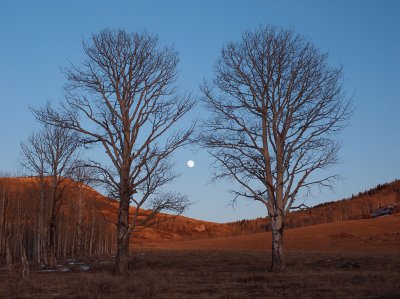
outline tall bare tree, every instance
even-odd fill
[[[46,125],[41,132],[31,134],[26,142],[21,143],[21,165],[35,175],[39,176],[40,186],[40,200],[38,218],[39,225],[37,243],[38,260],[43,259],[47,267],[55,267],[56,263],[56,224],[59,211],[62,204],[63,192],[65,185],[65,179],[72,171],[79,143],[78,134],[74,132],[66,130],[65,128]],[[46,197],[46,180],[50,182],[50,191],[48,197]],[[44,253],[42,249],[46,249]]]
[[[45,157],[45,153],[44,143],[39,133],[33,133],[29,136],[27,141],[20,144],[21,150],[21,164],[29,173],[38,177],[39,181],[39,187],[40,191],[38,217],[37,221],[38,225],[36,233],[36,251],[36,260],[38,263],[47,260],[45,252],[45,244],[46,240],[45,233],[45,194],[46,190],[45,185],[45,178],[47,174]]]
[[[111,167],[96,163],[91,165],[101,170],[104,182],[108,187],[111,195],[119,199],[119,206],[117,228],[117,249],[115,272],[118,274],[128,272],[129,242],[131,234],[137,229],[152,222],[158,211],[166,209],[181,213],[187,205],[186,198],[178,194],[165,196],[159,193],[162,187],[176,177],[171,168],[168,157],[178,148],[189,142],[189,138],[194,128],[193,124],[188,129],[171,131],[173,125],[177,122],[195,105],[189,96],[183,97],[177,94],[175,84],[178,60],[177,53],[171,48],[158,46],[158,38],[147,33],[135,33],[129,34],[122,30],[116,31],[105,30],[92,36],[91,40],[83,45],[84,53],[86,58],[81,67],[73,66],[66,71],[68,82],[66,89],[68,93],[60,111],[48,106],[35,112],[36,117],[42,122],[74,130],[84,135],[83,142],[87,144],[100,143],[111,161]],[[152,203],[151,211],[145,215],[138,215],[146,202]],[[130,220],[130,203],[136,208]]]
[[[272,234],[272,258],[271,271],[277,272],[285,270],[283,239],[284,229],[284,216],[291,208],[300,190],[314,185],[329,186],[336,177],[331,175],[323,177],[314,175],[316,171],[328,168],[336,162],[340,144],[335,137],[344,127],[350,115],[350,101],[346,98],[343,88],[342,69],[328,66],[327,54],[320,51],[306,38],[296,34],[292,31],[271,26],[264,26],[253,32],[245,33],[240,42],[233,42],[224,46],[215,67],[215,77],[211,83],[204,83],[202,89],[206,105],[214,115],[205,124],[201,139],[216,161],[214,179],[225,178],[233,179],[241,187],[233,191],[235,198],[240,197],[249,198],[264,204],[269,215]]]

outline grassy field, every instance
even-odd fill
[[[130,272],[125,278],[112,275],[114,260],[112,256],[99,256],[78,260],[59,261],[58,271],[46,272],[38,266],[31,265],[29,278],[20,281],[19,277],[8,278],[4,267],[0,269],[0,298],[196,298],[297,298],[370,298],[400,299],[400,213],[391,216],[318,225],[285,230],[285,245],[287,252],[287,272],[280,274],[269,274],[271,234],[267,233],[174,242],[153,242],[141,244],[134,244]]]
[[[37,267],[32,267],[30,278],[22,281],[17,278],[8,279],[3,268],[0,273],[0,298],[183,298],[389,298],[400,298],[400,256],[396,254],[382,255],[377,254],[292,252],[288,252],[287,257],[288,271],[282,274],[273,274],[266,272],[270,259],[270,252],[262,251],[238,251],[226,250],[222,251],[192,250],[143,250],[134,254],[131,263],[131,271],[127,277],[117,277],[112,275],[112,257],[99,257],[81,260],[81,264],[65,261],[60,269],[69,269],[69,272],[43,272]]]

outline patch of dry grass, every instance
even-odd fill
[[[400,257],[396,255],[376,255],[297,252],[289,252],[287,256],[288,271],[281,274],[272,274],[266,271],[270,260],[270,252],[252,251],[145,251],[135,253],[131,262],[131,270],[128,276],[120,277],[112,275],[112,259],[104,257],[93,258],[83,261],[93,266],[89,272],[81,272],[76,269],[72,272],[60,273],[40,273],[38,268],[32,268],[30,278],[24,281],[7,280],[5,272],[0,271],[0,298],[175,298],[316,298],[400,298]]]

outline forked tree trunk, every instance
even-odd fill
[[[278,273],[284,271],[286,267],[284,252],[283,236],[284,234],[284,217],[281,213],[277,213],[271,217],[272,242],[272,260],[270,270],[272,272]]]

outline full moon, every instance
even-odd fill
[[[187,162],[187,166],[190,168],[194,167],[194,161],[192,160],[188,160]]]

